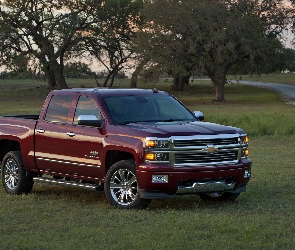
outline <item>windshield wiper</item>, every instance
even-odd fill
[[[177,120],[171,119],[166,119],[168,120],[163,120],[160,122],[172,122]]]
[[[132,123],[139,123],[143,121],[121,121],[123,122],[118,122],[118,125],[126,125]]]

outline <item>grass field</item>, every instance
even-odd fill
[[[186,104],[192,110],[200,110],[204,112],[206,121],[211,121],[241,127],[250,135],[250,157],[253,161],[252,177],[247,190],[233,203],[206,203],[196,196],[185,196],[170,200],[154,200],[146,210],[131,210],[127,211],[110,208],[103,193],[40,183],[36,183],[31,194],[20,196],[9,196],[0,187],[0,249],[199,249],[294,249],[295,241],[294,237],[295,223],[293,218],[295,211],[295,107],[284,103],[282,96],[269,90],[235,84],[227,84],[225,92],[227,103],[213,103],[214,90],[208,81],[199,81],[193,83],[182,92],[172,92],[168,83],[160,82],[153,87],[171,92]],[[44,83],[7,81],[0,81],[0,114],[27,113],[38,113],[48,92],[45,87],[35,88]],[[71,81],[70,87],[95,86],[91,81]],[[115,86],[127,86],[121,80]],[[148,87],[146,84],[138,87]]]

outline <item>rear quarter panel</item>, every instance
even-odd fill
[[[1,156],[3,156],[3,152],[6,150],[5,145],[7,145],[7,141],[13,141],[19,144],[21,150],[23,162],[27,169],[35,169],[34,158],[34,131],[36,123],[35,120],[19,118],[7,117],[0,117],[0,141],[1,149],[0,147]]]

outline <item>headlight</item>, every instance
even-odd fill
[[[247,136],[243,136],[239,138],[241,139],[240,140],[241,144],[248,144],[249,142],[249,137]]]
[[[146,142],[146,147],[147,149],[160,148],[168,148],[169,146],[169,141],[167,140],[153,140],[147,139]]]
[[[247,158],[249,154],[248,145],[249,141],[249,137],[246,135],[244,135],[240,137],[240,143],[242,148],[241,151],[241,157],[243,158]]]

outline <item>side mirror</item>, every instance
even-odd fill
[[[193,113],[196,118],[201,121],[204,121],[204,116],[203,112],[199,111],[194,111]]]
[[[78,125],[91,126],[101,128],[103,125],[103,120],[98,120],[96,116],[94,115],[80,115],[78,118]]]

